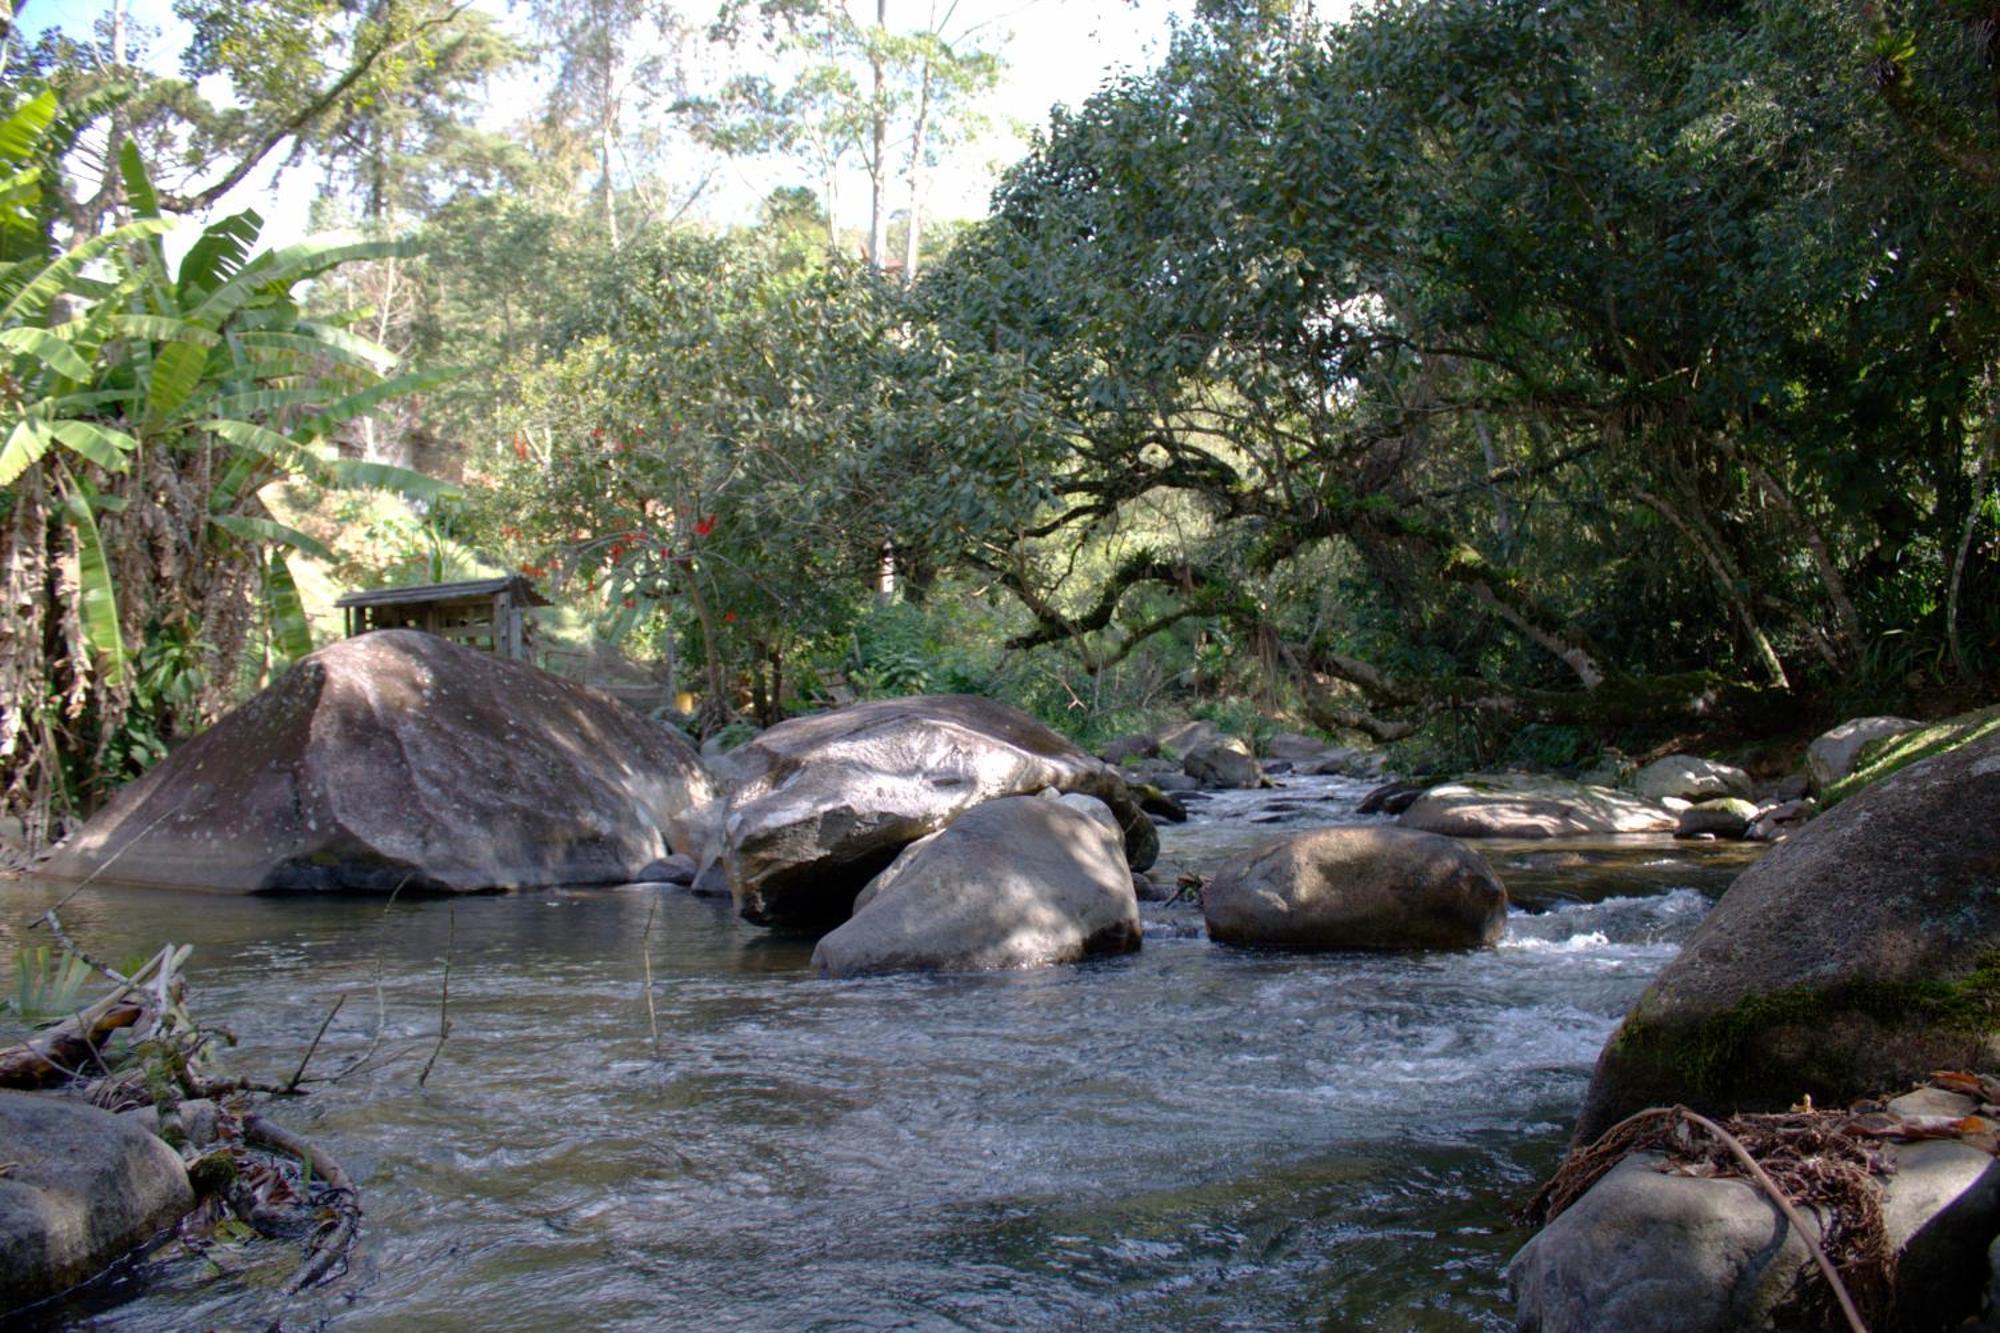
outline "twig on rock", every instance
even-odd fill
[[[1741,1139],[1718,1123],[1683,1106],[1646,1108],[1615,1124],[1590,1145],[1575,1150],[1521,1213],[1525,1221],[1545,1225],[1569,1208],[1617,1164],[1636,1151],[1668,1148],[1683,1154],[1693,1146],[1685,1136],[1687,1126],[1697,1127],[1712,1137],[1776,1205],[1795,1234],[1801,1238],[1826,1281],[1852,1333],[1867,1333],[1867,1327],[1845,1281],[1801,1212]],[[1875,1216],[1873,1231],[1863,1226],[1862,1262],[1868,1262],[1868,1244],[1879,1239],[1879,1216]],[[1736,1122],[1779,1121],[1789,1123],[1794,1117],[1760,1117]]]
[[[1792,1228],[1806,1243],[1834,1295],[1849,1326],[1853,1333],[1868,1333],[1867,1328],[1844,1282],[1813,1231],[1807,1229],[1804,1218],[1762,1166],[1737,1138],[1714,1121],[1683,1106],[1676,1106],[1673,1112],[1700,1127],[1723,1144],[1778,1207]]]

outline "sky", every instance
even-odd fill
[[[978,218],[1000,169],[1025,152],[1025,143],[1012,128],[1042,125],[1055,103],[1078,105],[1119,70],[1149,68],[1165,50],[1172,19],[1190,14],[1194,0],[959,0],[948,1],[954,33],[976,28],[982,43],[1004,55],[1002,82],[985,105],[995,127],[982,141],[959,149],[930,182],[924,211],[930,219]],[[266,219],[265,244],[280,245],[304,238],[319,176],[311,166],[282,169],[282,147],[216,206],[216,216],[251,206]],[[800,168],[747,160],[724,166],[691,211],[716,223],[747,222],[768,190],[784,184],[816,185]],[[160,73],[174,73],[189,30],[172,12],[171,0],[128,0],[128,15],[137,26],[154,30],[150,63]],[[110,6],[97,0],[32,0],[20,18],[29,40],[52,25],[82,35]],[[839,209],[845,227],[866,227],[867,185],[858,175],[840,186]],[[497,125],[519,117],[522,95],[533,96],[532,88],[500,87],[487,117]],[[933,7],[933,0],[891,0],[892,27]],[[476,0],[512,24],[522,21],[502,0]],[[693,0],[682,7],[705,16],[714,0]]]

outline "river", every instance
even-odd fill
[[[85,888],[61,912],[72,934],[103,956],[137,960],[168,939],[192,944],[193,1008],[238,1037],[229,1069],[282,1082],[339,996],[348,997],[311,1064],[319,1076],[365,1064],[273,1112],[338,1155],[363,1188],[367,1227],[350,1277],[297,1300],[277,1294],[297,1249],[269,1240],[135,1267],[45,1312],[44,1323],[123,1329],[270,1326],[514,1328],[1507,1328],[1503,1266],[1527,1235],[1509,1217],[1558,1159],[1598,1047],[1743,863],[1745,850],[1626,838],[1615,843],[1483,846],[1518,902],[1499,948],[1474,954],[1378,956],[1257,953],[1210,945],[1192,907],[1147,905],[1145,949],[1124,958],[1030,972],[823,982],[808,971],[811,941],[770,936],[709,901],[651,887],[400,901],[241,897]],[[1362,784],[1329,777],[1203,800],[1189,824],[1163,830],[1163,876],[1213,867],[1283,828],[1354,822]],[[58,889],[26,881],[0,885],[0,945],[9,957]],[[436,1050],[447,954],[450,1035]],[[649,954],[658,1042],[644,1001]]]

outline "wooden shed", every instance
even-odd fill
[[[512,576],[441,584],[413,585],[347,593],[335,603],[344,613],[348,637],[378,629],[407,628],[422,630],[515,660],[529,660],[531,630],[524,614],[528,608],[551,605],[524,576]]]

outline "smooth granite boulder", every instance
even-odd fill
[[[415,630],[383,630],[340,641],[301,660],[291,671],[127,786],[41,869],[48,877],[240,891],[469,891],[629,881],[670,852],[700,853],[715,791],[698,757],[677,734],[574,682]]]
[[[1889,716],[1875,716],[1848,720],[1822,734],[1809,744],[1807,751],[1807,773],[1813,792],[1820,792],[1851,773],[1862,750],[1871,742],[1921,729],[1923,724],[1909,719]]]
[[[1664,807],[1615,790],[1545,777],[1520,774],[1479,774],[1428,788],[1399,817],[1402,827],[1459,837],[1540,838],[1673,831],[1678,823],[1675,814]]]
[[[857,897],[851,918],[819,941],[811,961],[821,975],[835,977],[915,970],[970,971],[1037,967],[1138,949],[1142,936],[1133,872],[1125,862],[1122,831],[1108,807],[1094,797],[1038,795],[997,799],[968,810],[942,831],[911,845]]]
[[[1122,829],[1130,868],[1146,870],[1158,852],[1158,833],[1118,772],[1020,711],[978,696],[921,696],[873,701],[773,725],[732,754],[735,782],[726,810],[723,863],[738,910],[749,921],[776,926],[823,928],[845,921],[859,892],[909,844],[943,828],[977,805],[1005,796],[1035,794],[1046,788],[1095,796],[1111,808]]]
[[[1670,797],[1697,803],[1718,798],[1749,798],[1753,786],[1748,774],[1739,768],[1687,754],[1665,756],[1641,768],[1630,780],[1631,791],[1645,800],[1657,802]]]
[[[80,1102],[53,1095],[0,1091],[0,1160],[10,1167],[0,1178],[0,1314],[33,1303],[82,1282],[177,1221],[194,1206],[194,1195],[180,1157],[136,1117],[118,1116]]]
[[[1207,787],[1231,789],[1255,789],[1266,784],[1263,771],[1247,743],[1239,739],[1225,738],[1203,744],[1189,751],[1183,762],[1184,772]]]
[[[1202,890],[1202,905],[1211,939],[1227,944],[1304,949],[1351,950],[1467,949],[1496,944],[1504,929],[1508,895],[1481,855],[1446,837],[1401,829],[1371,826],[1318,829],[1299,833],[1264,846],[1242,862],[1227,867]]]
[[[1634,1006],[1600,1055],[1576,1132],[1586,1142],[1629,1113],[1651,1105],[1683,1103],[1711,1112],[1782,1110],[1807,1093],[1821,1106],[1924,1080],[1932,1070],[2000,1068],[2000,1033],[1992,1017],[2000,1005],[2000,733],[1897,771],[1804,826],[1740,875],[1676,957]]]

